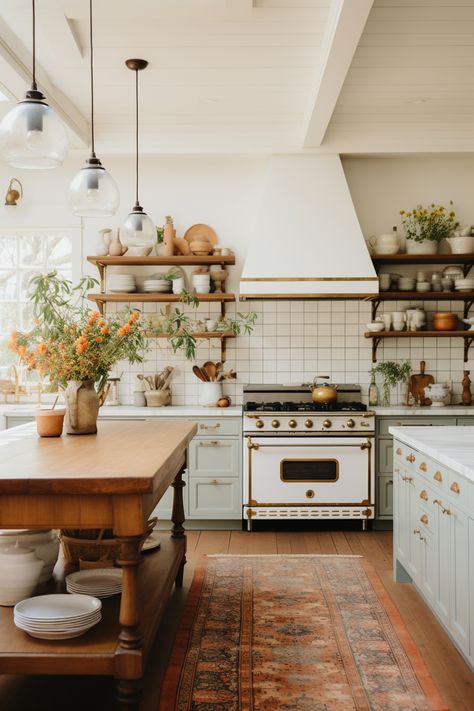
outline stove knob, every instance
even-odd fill
[[[271,422],[273,428],[279,428],[280,426],[280,422],[277,420],[276,419],[272,420],[272,424]]]
[[[351,429],[355,427],[355,421],[352,419],[348,419],[346,423],[346,427],[351,428]]]
[[[331,420],[327,419],[325,419],[322,424],[324,428],[328,429],[329,428],[333,425],[332,424]]]
[[[310,419],[306,419],[304,425],[305,423],[305,427],[309,429],[313,427],[313,421]]]
[[[264,427],[264,423],[261,419],[257,419],[255,423],[256,427],[260,429]]]
[[[288,423],[288,426],[293,429],[297,427],[297,421],[293,419],[290,419]]]

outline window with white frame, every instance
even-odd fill
[[[31,278],[41,273],[56,270],[66,279],[73,280],[73,256],[74,228],[34,228],[20,229],[0,229],[0,366],[7,366],[16,361],[17,357],[8,350],[7,343],[12,330],[28,330],[33,324],[32,305],[28,298],[28,286]]]

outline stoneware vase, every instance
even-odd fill
[[[425,240],[421,242],[416,241],[411,239],[406,239],[406,253],[411,254],[432,255],[437,254],[438,250],[438,242],[431,240]]]
[[[97,434],[97,419],[99,407],[99,398],[95,390],[94,381],[88,380],[86,381],[68,381],[67,387],[65,391],[66,408],[65,427],[67,434]]]

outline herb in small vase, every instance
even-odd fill
[[[392,361],[380,362],[373,370],[373,374],[377,373],[382,376],[382,405],[386,407],[390,405],[390,389],[401,383],[406,382],[411,373],[412,369],[410,362],[406,361],[399,363]]]

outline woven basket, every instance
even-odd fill
[[[64,558],[66,562],[72,565],[79,565],[79,558],[115,561],[119,557],[120,549],[120,545],[116,538],[104,538],[104,529],[98,532],[98,537],[94,538],[84,538],[70,536],[61,531],[60,537]],[[148,521],[147,526],[147,530],[142,540],[142,544],[152,531],[157,521],[156,516]]]

